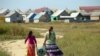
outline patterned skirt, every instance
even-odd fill
[[[46,52],[47,52],[49,56],[63,56],[63,52],[60,50],[56,44],[46,44]]]

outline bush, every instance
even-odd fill
[[[18,36],[21,35],[21,36],[25,35],[28,30],[21,26],[17,24],[1,24],[0,27],[0,35],[4,34],[9,35],[15,36],[18,35]]]
[[[14,24],[10,23],[6,24],[7,23],[1,23],[0,26],[0,41],[3,40],[17,39],[21,39],[25,38],[25,37],[28,33],[29,29],[23,26],[23,24],[19,23],[12,23]],[[39,32],[32,30],[34,35],[38,38],[40,38],[41,37]]]
[[[25,28],[18,24],[7,24],[4,23],[0,24],[0,40],[4,40],[15,39],[19,39],[26,38],[23,36],[25,36],[28,31],[29,30]]]

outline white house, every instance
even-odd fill
[[[23,22],[23,18],[22,15],[15,11],[10,11],[10,13],[8,13],[5,17],[5,22]]]
[[[82,21],[83,19],[81,14],[79,13],[81,12],[73,12],[75,13],[71,13],[70,16],[60,16],[60,18],[64,18],[65,20],[65,22],[71,22],[78,21]]]
[[[0,11],[0,22],[5,22],[5,14],[6,16],[9,12],[9,9],[5,9],[1,8]]]
[[[51,17],[51,21],[60,20],[64,20],[59,16],[66,16],[70,14],[66,11],[64,10],[58,10],[52,14]]]
[[[90,17],[91,21],[100,21],[100,11],[95,11],[91,13]]]
[[[43,20],[40,19],[45,19],[45,16],[44,16],[46,12],[41,12],[35,16],[34,19],[34,23],[37,23]]]
[[[48,13],[46,12],[41,12],[35,16],[34,19],[34,23],[43,22],[50,22],[51,20]]]

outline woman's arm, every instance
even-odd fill
[[[56,35],[54,31],[54,40],[56,44]]]
[[[33,36],[33,40],[35,43],[35,44],[37,48],[37,43],[36,38],[37,37]]]
[[[29,37],[26,37],[25,42],[26,44],[26,42],[28,38]]]
[[[47,37],[47,35],[46,35],[43,45],[47,44],[46,43]]]

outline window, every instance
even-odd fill
[[[57,20],[55,16],[54,20]]]
[[[18,17],[19,17],[19,14],[15,15]]]

